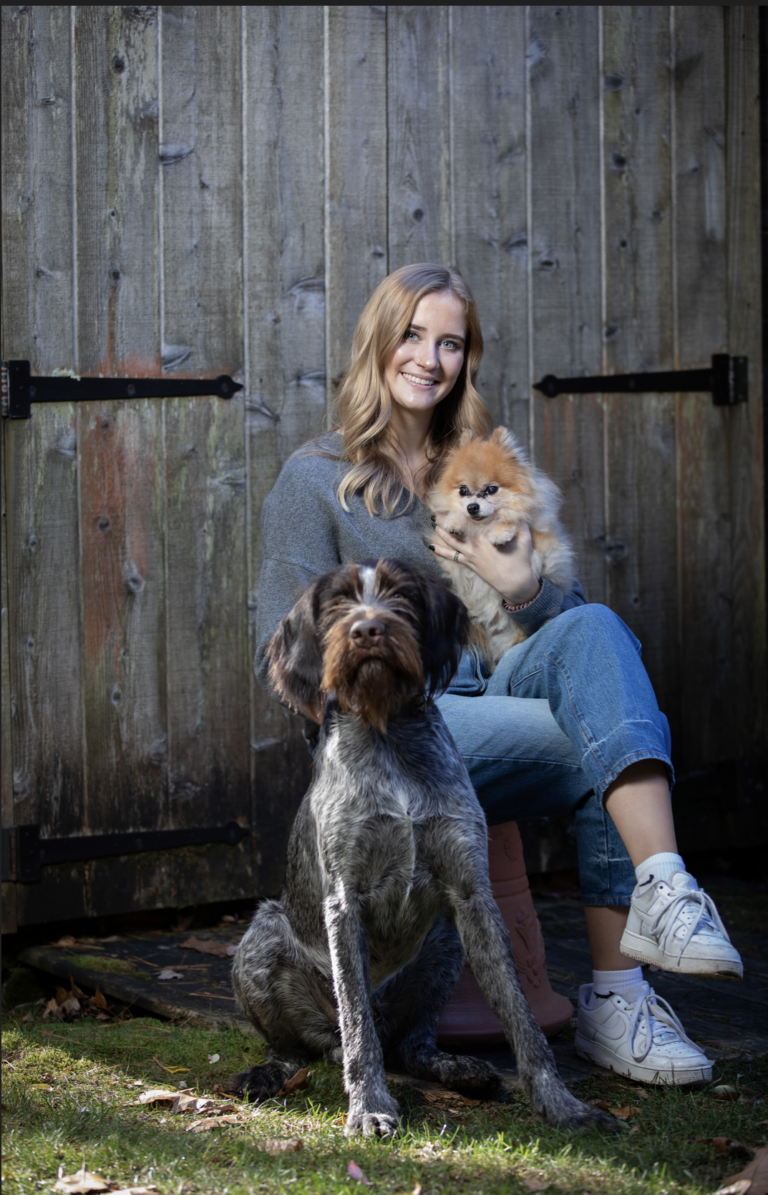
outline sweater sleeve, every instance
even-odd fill
[[[315,458],[291,458],[283,468],[274,487],[264,502],[262,513],[262,537],[263,559],[256,602],[256,644],[254,667],[257,678],[265,688],[270,689],[265,656],[266,648],[280,621],[291,609],[300,596],[315,579],[340,564],[336,520],[328,500],[329,485],[318,484],[318,473],[330,475],[336,468],[336,462]]]
[[[578,580],[573,579],[570,591],[566,593],[546,578],[542,578],[542,587],[536,598],[524,609],[510,615],[527,636],[531,635],[545,623],[563,611],[586,603],[584,592]]]

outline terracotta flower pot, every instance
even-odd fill
[[[510,934],[522,987],[535,1015],[545,1034],[552,1037],[568,1023],[574,1011],[570,1000],[552,990],[547,976],[544,943],[540,924],[536,915],[526,873],[522,843],[516,822],[510,822],[489,828],[489,867],[492,890]],[[460,977],[453,995],[444,1008],[438,1027],[438,1044],[445,1049],[469,1047],[492,1047],[505,1044],[506,1040],[498,1020],[489,1007],[467,963]]]

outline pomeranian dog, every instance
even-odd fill
[[[486,440],[465,429],[455,449],[449,454],[442,475],[425,498],[439,526],[465,542],[483,535],[500,548],[516,537],[521,519],[528,523],[533,541],[532,568],[537,576],[546,578],[567,591],[573,578],[573,550],[557,514],[562,499],[557,486],[530,462],[512,432],[500,426]],[[464,601],[471,615],[475,641],[494,667],[509,648],[527,637],[503,605],[499,593],[477,575],[469,566],[438,557],[455,593]]]

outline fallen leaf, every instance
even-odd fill
[[[105,998],[97,985],[93,1000],[94,1004],[99,1008],[103,1010],[109,1007]]]
[[[276,1094],[279,1096],[286,1095],[293,1091],[306,1087],[308,1082],[309,1073],[309,1068],[302,1068],[290,1079],[286,1081],[285,1086]]]
[[[181,1066],[167,1066],[161,1063],[156,1054],[153,1058],[153,1061],[157,1063],[161,1068],[168,1073],[174,1074],[179,1073],[189,1073],[191,1069]]]
[[[54,1185],[53,1190],[67,1192],[71,1195],[84,1195],[89,1192],[96,1192],[108,1190],[110,1184],[99,1176],[89,1172],[84,1167],[73,1175],[61,1177]]]
[[[110,1195],[152,1195],[152,1193],[156,1191],[156,1187],[153,1185],[149,1187],[139,1186],[124,1188],[110,1192]]]
[[[720,1137],[700,1138],[696,1139],[698,1143],[708,1143],[712,1144],[716,1152],[722,1154],[731,1151],[742,1151],[748,1153],[753,1152],[747,1146],[737,1140],[727,1137],[722,1136]]]
[[[217,1053],[208,1056],[208,1060],[211,1065],[219,1061],[220,1061],[220,1055]]]
[[[738,1089],[730,1085],[721,1084],[714,1087],[711,1093],[717,1100],[731,1101],[736,1100],[739,1095]]]
[[[223,1124],[234,1124],[240,1122],[241,1117],[235,1114],[227,1114],[193,1121],[186,1129],[187,1132],[193,1132],[197,1133],[206,1131],[216,1128]]]
[[[193,922],[193,918],[192,914],[187,916],[179,917],[176,922],[176,923],[171,926],[171,931],[175,933],[178,932],[183,932],[189,929]]]
[[[70,947],[77,944],[77,939],[71,935],[64,935],[57,941],[53,945],[57,946]]]
[[[194,937],[190,937],[180,944],[181,948],[192,949],[201,953],[213,955],[220,957],[231,957],[236,953],[237,947],[213,940],[201,940]]]
[[[183,979],[184,977],[180,972],[169,969],[165,969],[158,974],[156,978],[163,981],[175,979]]]
[[[726,1180],[724,1186],[718,1189],[717,1195],[743,1195],[747,1192],[751,1195],[768,1195],[768,1148],[763,1147],[756,1150],[753,1160],[738,1174]]]
[[[352,1178],[368,1186],[374,1185],[365,1176],[354,1160],[350,1160],[348,1167],[348,1175]]]
[[[428,1103],[473,1106],[481,1105],[482,1101],[461,1095],[461,1094],[444,1089],[428,1089],[420,1092]]]
[[[303,1142],[299,1137],[294,1137],[287,1139],[267,1139],[261,1142],[256,1142],[256,1148],[261,1151],[273,1156],[283,1153],[294,1153],[304,1149]]]
[[[551,1184],[549,1180],[538,1178],[521,1178],[524,1185],[529,1192],[537,1192],[547,1190]]]
[[[150,1089],[141,1093],[137,1098],[136,1103],[141,1104],[160,1104],[165,1103],[172,1104],[176,1099],[178,1095],[178,1091],[170,1091],[166,1089]]]
[[[50,1084],[44,1083],[38,1083],[34,1084],[31,1084],[29,1089],[36,1090],[53,1091],[54,1089]]]
[[[632,1116],[642,1111],[642,1108],[631,1106],[627,1106],[620,1108],[609,1108],[609,1112],[616,1118],[623,1121],[627,1120]]]

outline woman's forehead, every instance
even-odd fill
[[[429,328],[438,323],[440,333],[447,334],[451,333],[466,338],[466,317],[464,303],[454,293],[447,291],[425,294],[417,304],[411,320],[411,326]]]

